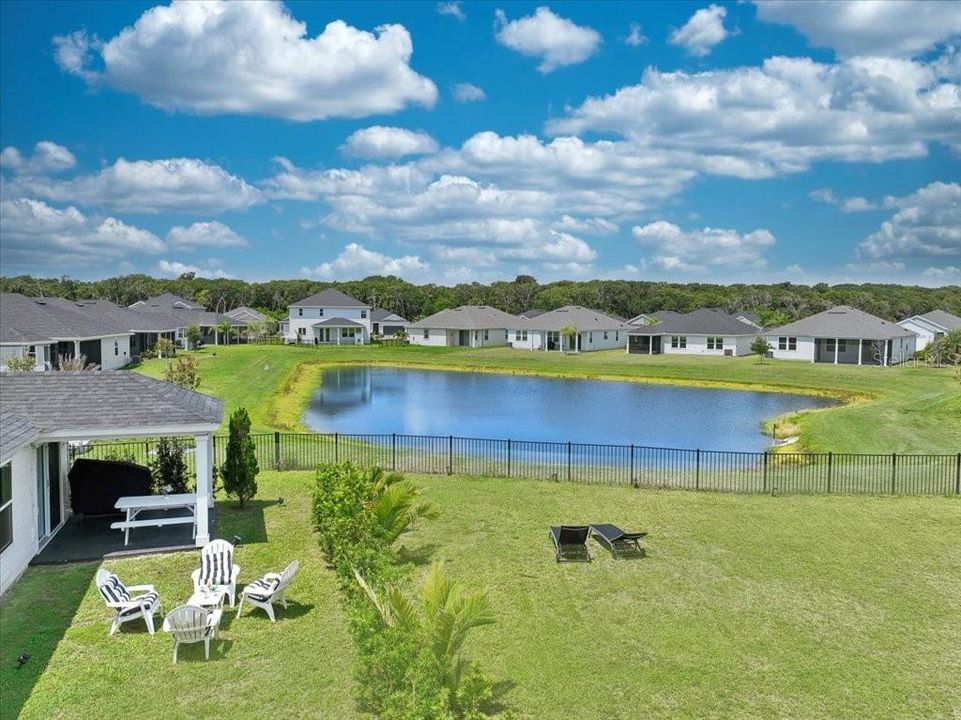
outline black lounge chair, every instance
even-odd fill
[[[638,556],[644,555],[645,551],[640,542],[648,534],[644,532],[626,532],[614,524],[592,524],[590,528],[594,537],[608,548],[615,557],[628,554]]]
[[[590,531],[590,526],[561,526],[550,528],[550,534],[555,547],[557,563],[562,560],[577,560],[591,562],[591,557],[587,547],[587,541]]]

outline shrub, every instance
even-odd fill
[[[750,349],[752,353],[758,355],[759,362],[763,363],[764,357],[771,348],[766,339],[758,334],[752,342]]]
[[[61,371],[94,371],[99,369],[99,365],[95,363],[87,363],[87,358],[83,353],[74,357],[67,357],[63,355],[58,355],[57,369]]]
[[[154,485],[155,492],[159,493],[163,492],[175,494],[186,493],[191,491],[183,445],[179,439],[162,437],[158,443],[155,457],[149,464]]]
[[[28,355],[12,357],[10,357],[6,362],[7,369],[12,372],[30,371],[35,367],[36,363],[35,357]]]
[[[193,324],[188,326],[185,332],[185,336],[188,349],[195,350],[199,349],[202,344],[202,332],[198,324]]]
[[[199,364],[196,358],[189,355],[179,357],[167,366],[165,370],[164,377],[166,381],[187,389],[194,390],[200,386],[201,378]]]
[[[102,459],[108,461],[125,462],[134,464],[138,464],[134,453],[130,450],[111,449],[104,453]]]
[[[153,347],[142,350],[140,354],[140,357],[142,360],[153,359],[157,358],[159,356],[157,351]]]
[[[176,353],[176,347],[174,343],[171,339],[164,337],[160,337],[154,347],[154,348],[158,357],[173,357]]]
[[[239,408],[232,413],[229,422],[229,436],[224,463],[219,467],[225,493],[237,496],[241,509],[247,500],[255,496],[257,492],[256,477],[259,471],[254,442],[250,436],[250,420],[246,408]]]

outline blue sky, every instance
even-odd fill
[[[120,3],[0,3],[1,271],[92,278],[136,271],[171,277],[185,271],[255,280],[294,277],[340,280],[387,272],[418,282],[490,281],[529,272],[541,280],[615,278],[710,282],[892,281],[939,285],[961,283],[961,4],[941,2],[773,2],[756,3],[228,3]]]

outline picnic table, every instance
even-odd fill
[[[143,527],[159,527],[178,524],[193,524],[193,536],[196,537],[196,515],[197,495],[193,493],[178,494],[133,496],[119,497],[115,504],[115,508],[126,512],[126,520],[111,523],[111,529],[125,530],[125,546],[129,545],[129,534],[131,529]],[[189,515],[166,516],[154,518],[138,519],[138,515],[143,511],[154,510],[165,510],[189,510]]]

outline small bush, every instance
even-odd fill
[[[185,355],[177,358],[166,367],[164,375],[164,379],[169,382],[190,390],[195,390],[199,387],[201,380],[201,376],[198,362],[196,358],[189,355]]]
[[[149,465],[154,484],[154,491],[159,494],[164,492],[174,494],[178,494],[191,492],[190,480],[184,454],[184,449],[180,439],[163,437],[158,442],[156,455]]]
[[[240,507],[244,507],[246,501],[256,495],[257,491],[256,477],[259,471],[254,442],[250,436],[250,418],[245,408],[239,408],[231,414],[229,422],[229,434],[224,463],[220,467],[219,471],[224,491],[238,498]]]
[[[160,337],[154,347],[155,350],[158,357],[173,357],[176,353],[176,347],[173,341],[170,338]]]
[[[36,364],[35,356],[25,355],[24,356],[10,357],[6,362],[7,369],[12,372],[32,371]]]

